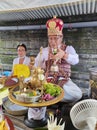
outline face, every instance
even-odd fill
[[[62,42],[63,36],[48,36],[49,47],[50,46],[52,48],[58,48],[58,47]]]
[[[21,57],[25,56],[26,55],[26,51],[24,47],[23,46],[19,46],[17,49],[18,56]]]

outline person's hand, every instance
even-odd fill
[[[56,55],[50,54],[50,59],[54,59],[52,60],[59,59],[63,59],[61,58],[66,59],[68,58],[68,53],[67,53],[61,49],[59,47],[57,54]]]
[[[49,55],[50,59],[54,59],[53,60],[55,59],[55,55],[50,53]]]

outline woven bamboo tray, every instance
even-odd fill
[[[20,106],[13,103],[8,99],[5,101],[4,100],[3,106],[6,112],[12,115],[20,116],[26,114],[28,110],[28,108],[26,107]]]
[[[31,103],[19,102],[21,101],[17,100],[13,94],[13,91],[16,89],[14,88],[13,87],[9,93],[9,94],[8,98],[11,99],[9,100],[16,104],[23,106],[30,107],[40,107],[52,105],[62,100],[64,96],[64,91],[61,87],[61,91],[60,95],[59,95],[53,99],[48,101],[39,102]]]

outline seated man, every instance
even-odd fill
[[[72,81],[70,77],[71,75],[71,65],[76,65],[79,61],[79,57],[75,50],[73,46],[69,46],[65,44],[62,43],[63,37],[62,31],[63,27],[63,21],[59,19],[55,18],[48,20],[46,25],[48,30],[48,47],[42,49],[42,53],[40,57],[40,52],[36,58],[35,62],[35,66],[38,66],[39,60],[40,62],[40,66],[45,70],[46,78],[51,78],[51,82],[52,82],[59,85],[64,89],[65,93],[63,100],[65,102],[74,102],[78,100],[82,97],[82,93],[79,87]],[[41,62],[40,60],[41,57]]]
[[[82,93],[79,87],[72,81],[70,77],[71,75],[71,65],[76,65],[79,61],[79,57],[74,48],[72,47],[74,46],[67,46],[67,45],[62,43],[63,37],[62,31],[63,27],[63,22],[62,20],[57,18],[53,18],[53,19],[48,20],[46,24],[48,31],[48,47],[44,48],[41,49],[41,53],[38,54],[35,60],[35,65],[36,67],[39,66],[45,70],[45,74],[47,81],[49,78],[50,82],[60,85],[63,88],[65,92],[64,97],[62,101],[67,102],[74,102],[82,98]],[[33,109],[34,108],[29,108],[28,113],[28,119],[33,119],[38,120],[42,119],[45,114],[46,109],[47,108],[43,107],[38,109],[39,108]],[[38,111],[38,115],[37,113]]]

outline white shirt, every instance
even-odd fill
[[[25,57],[25,58],[23,62],[23,64],[28,65],[29,65],[30,61],[30,58],[26,56]],[[19,57],[15,58],[13,61],[13,65],[18,64],[19,64]]]
[[[79,61],[79,57],[74,48],[72,47],[74,46],[67,46],[65,51],[68,53],[68,58],[66,59],[67,63],[71,64],[69,65],[74,65],[78,63]],[[35,59],[35,66],[39,66],[39,65],[43,68],[45,68],[45,61],[48,60],[49,47],[44,48],[42,49],[42,53],[40,56],[40,52]]]

